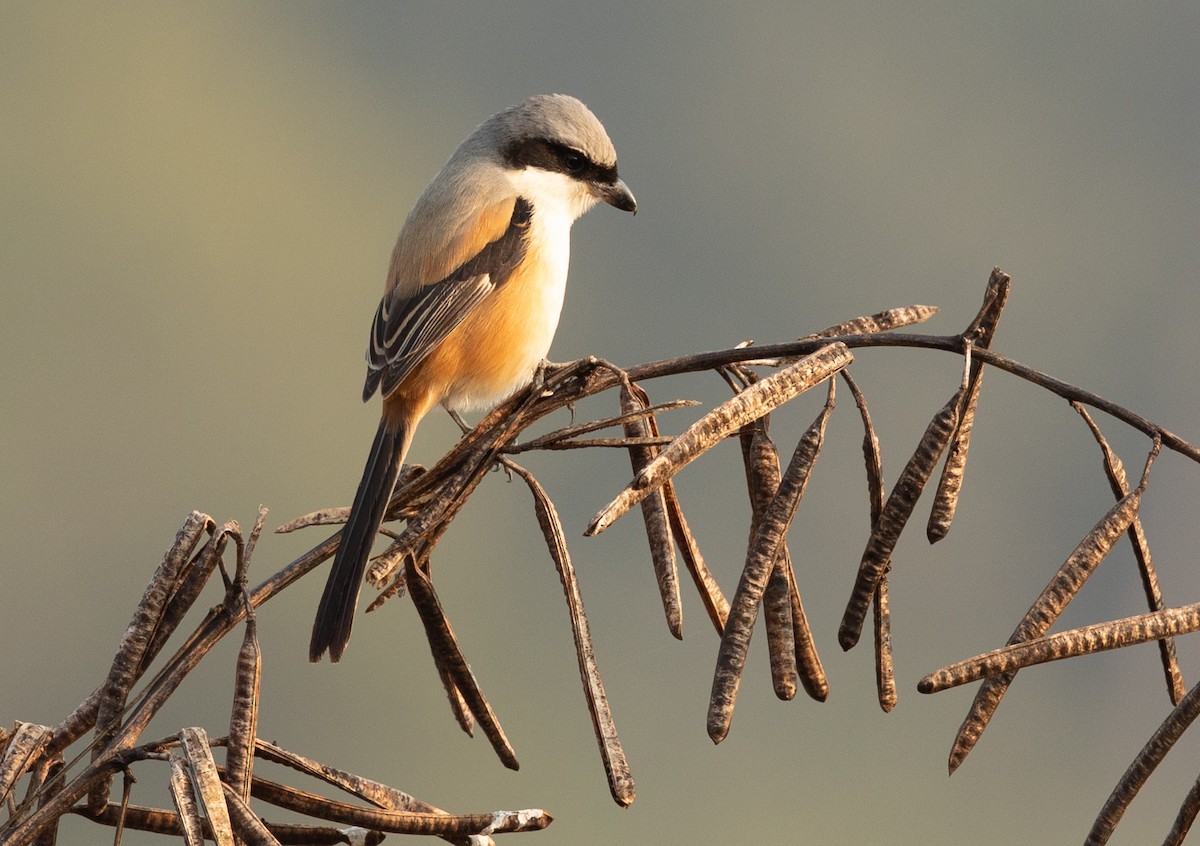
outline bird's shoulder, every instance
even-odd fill
[[[440,282],[505,234],[510,225],[518,198],[515,188],[499,171],[477,168],[434,180],[414,205],[398,237],[389,268],[386,292],[406,299],[426,286]]]
[[[367,357],[368,369],[363,398],[368,399],[381,384],[386,396],[490,293],[505,282],[522,259],[528,245],[526,235],[533,221],[533,204],[511,193],[483,205],[455,228],[447,227],[452,236],[437,246],[436,256],[408,256],[404,248],[417,241],[406,241],[403,234],[393,257],[392,279],[380,303],[373,322]]]

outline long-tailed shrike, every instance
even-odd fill
[[[550,348],[563,302],[568,265],[570,228],[574,221],[598,201],[635,213],[636,199],[617,174],[615,149],[599,120],[578,99],[558,94],[532,97],[489,118],[462,143],[424,191],[406,219],[393,252],[383,296],[374,318],[368,350],[364,402],[380,389],[383,397],[382,417],[311,631],[310,660],[318,661],[327,649],[333,662],[339,661],[348,642],[366,564],[415,428],[423,416],[439,402],[452,411],[494,405],[528,384]]]

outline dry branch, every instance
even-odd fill
[[[963,332],[945,337],[890,332],[929,319],[937,309],[913,305],[851,320],[788,343],[734,348],[651,362],[623,369],[593,357],[550,369],[534,389],[517,394],[490,413],[432,468],[406,468],[387,510],[387,519],[407,521],[370,569],[370,581],[383,591],[370,608],[410,589],[452,704],[465,729],[477,718],[503,762],[515,769],[515,756],[464,658],[429,577],[429,561],[436,545],[488,472],[500,463],[523,477],[534,496],[535,513],[562,581],[585,694],[613,799],[625,806],[634,800],[633,780],[609,710],[562,525],[546,492],[531,473],[504,456],[541,450],[617,448],[628,452],[635,478],[591,523],[586,534],[595,535],[640,502],[669,630],[682,636],[682,604],[674,552],[677,547],[720,641],[708,725],[714,741],[726,736],[757,610],[765,605],[774,687],[782,699],[795,695],[796,679],[819,701],[829,692],[783,540],[821,444],[833,395],[783,472],[767,429],[770,413],[840,370],[861,412],[871,532],[838,636],[844,648],[856,643],[873,604],[878,698],[885,711],[895,706],[887,583],[894,547],[941,454],[949,448],[927,530],[931,542],[945,536],[958,501],[983,371],[995,367],[1069,400],[1081,411],[1104,453],[1106,475],[1119,501],[1071,555],[1015,631],[1008,647],[939,671],[921,683],[924,691],[987,677],[960,734],[950,769],[970,750],[1017,668],[1156,638],[1176,708],[1120,783],[1096,823],[1091,842],[1103,842],[1151,769],[1200,711],[1196,688],[1185,695],[1170,636],[1200,628],[1200,605],[1165,610],[1137,512],[1160,446],[1200,463],[1200,449],[1130,410],[990,350],[1011,281],[997,267],[991,275],[980,312]],[[543,828],[552,818],[541,810],[455,815],[391,788],[265,743],[256,736],[262,663],[253,611],[334,554],[340,539],[335,533],[249,591],[246,571],[266,515],[263,510],[245,542],[236,522],[218,523],[202,513],[190,514],[147,588],[104,681],[54,728],[17,723],[11,733],[0,729],[0,845],[51,844],[61,814],[78,813],[98,823],[229,843],[378,843],[385,831],[438,836],[457,844],[491,844],[490,834]],[[856,349],[896,346],[945,351],[963,358],[965,383],[933,420],[886,500],[879,444],[862,392],[846,369]],[[674,474],[737,431],[742,435],[752,507],[746,562],[731,606],[706,566],[675,491]],[[199,662],[243,620],[246,627],[236,673],[224,775],[216,766],[203,728],[184,729],[163,740],[138,745],[142,732]],[[1132,540],[1152,613],[1044,638],[1046,630],[1123,533]],[[674,437],[663,437],[658,415],[693,404],[680,400],[651,406],[640,382],[707,369],[726,377],[736,394]],[[1123,468],[1083,406],[1101,411],[1155,439],[1140,484],[1130,492]],[[545,416],[615,387],[621,389],[621,413],[526,440],[522,433]],[[252,770],[256,756],[316,777],[376,806],[362,808],[263,779]],[[150,669],[218,567],[226,594],[151,676]],[[129,798],[134,768],[159,768],[171,789],[177,811],[131,805]],[[332,825],[264,824],[249,798],[323,819]],[[347,509],[325,508],[286,524],[279,531],[344,522]],[[1200,808],[1200,785],[1186,799],[1168,842],[1180,841]],[[92,730],[95,738],[73,761],[64,760],[67,748]],[[112,779],[119,772],[126,777],[120,807],[108,802]],[[232,578],[223,561],[230,540],[238,555]],[[25,779],[26,797],[17,803],[15,789]],[[618,427],[613,436],[584,437]]]

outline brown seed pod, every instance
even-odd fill
[[[881,709],[886,713],[890,713],[898,702],[898,694],[895,680],[891,638],[890,609],[886,568],[877,587],[873,604],[873,624],[876,664],[875,664],[877,696]]]
[[[183,728],[179,733],[179,741],[188,766],[189,773],[204,816],[207,820],[217,846],[234,846],[234,836],[224,791],[212,753],[207,734],[201,727]]]
[[[585,534],[589,536],[598,534],[685,466],[742,426],[768,413],[778,406],[818,384],[850,363],[854,357],[843,343],[833,343],[785,367],[754,384],[708,413],[679,436],[636,476],[622,492],[593,518]]]
[[[1136,515],[1149,478],[1149,471],[1161,447],[1161,440],[1155,439],[1138,487],[1116,503],[1083,539],[1043,590],[1009,638],[1009,645],[1039,637],[1046,632],[1112,548],[1118,538],[1126,532]],[[983,682],[954,741],[949,759],[949,769],[952,774],[973,748],[993,715],[1008,687],[1015,677],[1015,671],[991,677]]]
[[[1025,667],[1129,646],[1200,630],[1200,603],[1173,609],[1168,609],[1087,626],[1012,644],[944,667],[924,677],[917,686],[921,693],[933,693],[994,676],[1012,674]]]
[[[536,517],[544,535],[564,588],[581,677],[594,730],[601,753],[612,797],[622,807],[628,807],[636,797],[635,784],[615,724],[600,675],[581,594],[567,547],[565,534],[553,503],[541,485],[529,471],[506,459],[504,463],[525,481],[534,498]]]
[[[1097,816],[1085,842],[1089,846],[1101,846],[1109,841],[1124,812],[1161,761],[1200,714],[1200,685],[1195,685],[1160,725],[1124,773]],[[1195,801],[1189,796],[1186,805]]]
[[[664,491],[660,488],[642,500],[641,507],[654,570],[669,630],[675,638],[682,639],[683,616],[674,543],[671,531]],[[641,387],[631,383],[624,383],[620,391],[621,414],[631,414],[649,407],[649,398]],[[657,448],[648,446],[629,447],[629,454],[633,472],[636,476],[657,455]],[[644,417],[632,417],[623,423],[626,438],[645,438],[651,435],[649,420]]]
[[[479,686],[454,634],[427,573],[419,563],[410,558],[406,565],[410,595],[424,626],[431,651],[439,666],[444,668],[460,692],[478,723],[504,765],[510,769],[517,770],[519,765],[514,752],[492,708]]]
[[[246,619],[244,640],[237,659],[233,703],[227,748],[226,761],[227,780],[243,803],[250,798],[254,747],[257,732],[262,664],[255,617],[250,612]]]
[[[1135,517],[1128,530],[1148,606],[1153,611],[1164,610],[1165,604],[1145,532],[1139,516]],[[1129,492],[1128,480],[1122,461],[1112,449],[1085,407],[1077,402],[1072,402],[1072,406],[1083,418],[1103,452],[1105,472],[1114,495],[1119,499]],[[1158,641],[1160,656],[1169,693],[1173,704],[1178,704],[1187,691],[1178,664],[1176,644],[1173,638],[1164,638]]]
[[[777,697],[785,701],[794,698],[798,683],[791,589],[795,578],[789,578],[791,564],[785,541],[781,546],[778,557],[768,579],[763,600],[763,607],[773,689]],[[749,543],[753,541],[762,517],[778,488],[780,476],[780,466],[777,450],[769,434],[769,415],[743,428],[739,434],[742,444],[744,463],[752,512]]]
[[[913,305],[890,309],[868,316],[862,316],[834,325],[808,337],[820,338],[862,334],[875,334],[924,322],[936,314],[939,310],[937,306]]]
[[[795,514],[823,442],[826,424],[833,407],[832,393],[821,413],[801,438],[786,470],[782,475],[779,488],[763,516],[748,553],[719,649],[708,713],[708,734],[717,744],[727,735],[757,613],[766,583],[778,557],[784,536]]]
[[[938,460],[945,449],[957,422],[962,392],[961,387],[931,421],[886,502],[869,538],[839,631],[839,642],[846,651],[858,642],[869,606],[884,570],[889,564],[893,550]]]

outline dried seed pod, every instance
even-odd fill
[[[935,494],[927,527],[927,538],[931,544],[943,539],[949,531],[956,509],[964,477],[971,435],[973,429],[983,374],[981,369],[971,380],[966,390],[966,400],[951,442]]]
[[[1138,487],[1114,505],[1083,539],[1043,590],[1007,641],[1009,645],[1039,637],[1046,632],[1112,548],[1118,538],[1126,532],[1137,512],[1148,481],[1150,469],[1161,447],[1161,440],[1155,439]],[[991,677],[983,682],[956,736],[949,758],[949,770],[952,774],[974,747],[1015,676],[1014,672]]]
[[[914,453],[904,468],[873,529],[862,558],[854,587],[839,629],[839,642],[846,651],[857,643],[865,621],[866,613],[885,568],[889,565],[892,553],[924,487],[947,444],[956,424],[962,393],[961,388],[932,419]]]
[[[690,400],[680,400],[650,405],[647,398],[643,405],[636,405],[616,416],[562,428],[520,444],[513,444],[505,448],[504,452],[511,455],[538,449],[552,449],[558,446],[572,447],[579,444],[575,440],[580,435],[638,420],[651,421],[658,412],[696,406],[698,402]],[[628,383],[635,393],[645,396],[644,391],[634,383]],[[625,393],[624,382],[621,395]]]
[[[769,434],[769,415],[743,428],[739,433],[751,512],[751,520],[749,536],[752,541],[763,514],[777,491],[781,470],[777,449]]]
[[[244,587],[247,583],[249,565],[266,520],[268,513],[268,509],[260,504],[256,516],[256,521],[236,563],[235,583]]]
[[[208,821],[216,846],[234,846],[234,836],[224,792],[212,754],[207,734],[201,727],[180,729],[179,739],[204,816]]]
[[[437,670],[454,717],[461,729],[470,737],[474,737],[474,719],[462,694],[458,689],[446,668],[439,665]]]
[[[365,609],[365,613],[374,612],[388,600],[399,596],[403,596],[406,590],[406,570],[404,566],[393,568],[393,575],[390,582],[380,592],[375,599],[371,601]]]
[[[654,570],[669,630],[675,638],[682,639],[682,605],[680,595],[675,549],[666,508],[665,495],[661,488],[642,500],[641,507]],[[649,406],[649,398],[641,387],[631,383],[624,383],[620,392],[620,405],[623,416],[643,410]],[[657,448],[641,446],[629,448],[629,453],[633,474],[639,473],[657,454]],[[647,419],[643,417],[631,417],[623,423],[625,437],[638,439],[647,437],[651,434]]]
[[[1200,713],[1200,684],[1193,687],[1160,725],[1124,773],[1097,816],[1085,842],[1090,846],[1100,846],[1108,842],[1125,811],[1158,765]]]
[[[580,673],[594,730],[601,753],[612,797],[620,807],[628,807],[636,797],[635,786],[615,724],[599,672],[582,597],[568,551],[564,531],[553,504],[544,489],[528,470],[506,459],[505,464],[525,481],[534,499],[536,516],[559,574],[565,593]]]
[[[355,774],[336,769],[259,739],[256,745],[256,755],[266,760],[285,766],[339,788],[381,808],[392,810],[447,815],[446,811],[390,786]],[[495,846],[491,838],[476,835],[473,840],[463,836],[446,836],[447,841],[465,846]],[[290,837],[287,842],[311,842]]]
[[[962,485],[983,376],[982,364],[978,361],[970,361],[968,383],[964,408],[942,471],[927,527],[927,537],[932,544],[946,537],[952,522]],[[984,301],[979,311],[962,336],[967,347],[968,361],[971,347],[989,348],[1010,289],[1011,278],[995,267],[986,287]]]
[[[542,809],[465,814],[426,813],[368,808],[332,800],[256,777],[254,795],[261,800],[282,808],[340,823],[395,833],[443,837],[456,843],[473,836],[482,839],[470,843],[486,843],[491,834],[544,829],[554,818]]]
[[[178,822],[181,827],[186,846],[204,846],[203,820],[196,802],[186,758],[180,749],[173,749],[170,754],[170,768],[169,787],[173,802],[178,812]]]
[[[798,680],[797,659],[791,590],[794,583],[787,547],[784,542],[768,579],[764,595],[763,606],[773,688],[777,697],[786,701],[794,698]],[[777,449],[769,434],[769,414],[742,429],[739,433],[751,507],[751,522],[748,544],[752,544],[762,518],[778,488],[781,473]]]
[[[833,406],[832,393],[821,413],[801,438],[787,469],[782,476],[778,490],[764,514],[748,553],[719,649],[709,706],[707,725],[710,738],[718,744],[728,732],[758,609],[768,577],[778,558],[784,535],[794,516],[823,442],[825,427]]]
[[[244,636],[236,665],[234,694],[227,745],[226,764],[226,779],[242,802],[248,801],[250,796],[255,742],[257,731],[261,677],[261,650],[257,634],[256,616],[247,585],[249,565],[266,519],[267,509],[260,505],[254,527],[238,558],[234,585],[230,586],[227,602],[232,603],[238,594],[243,598],[246,618]]]
[[[368,569],[367,581],[374,587],[383,589],[381,595],[372,601],[367,610],[375,610],[384,600],[383,594],[387,594],[387,599],[404,591],[404,584],[399,574],[403,572],[402,567],[404,560],[411,555],[419,542],[419,538],[415,534],[406,539],[409,543],[402,544],[397,540],[372,559]]]
[[[462,695],[502,763],[513,771],[519,769],[519,763],[495,714],[479,686],[463,654],[430,580],[420,563],[410,558],[407,565],[409,592],[423,624],[435,662],[445,669]]]
[[[237,659],[233,703],[227,747],[226,762],[227,780],[242,801],[248,800],[250,795],[255,740],[257,731],[261,677],[261,650],[257,635],[256,621],[251,609],[247,612],[244,640]]]
[[[634,486],[639,489],[653,488],[707,449],[744,425],[765,415],[778,406],[820,383],[844,367],[853,359],[849,351],[843,344],[833,344],[751,385],[745,390],[711,411],[682,434],[634,479]]]
[[[407,554],[420,551],[419,557],[428,557],[437,541],[494,464],[495,451],[485,450],[473,455],[473,460],[463,462],[408,520],[406,528],[387,549],[373,560],[368,568],[366,581],[376,588],[383,588]],[[392,510],[401,499],[402,495],[395,495],[385,519],[392,519]],[[419,483],[436,474],[431,471],[416,479]],[[467,435],[448,455],[462,449]],[[503,440],[505,432],[491,433],[494,438]],[[445,456],[439,463],[439,467],[449,459]]]
[[[539,445],[537,449],[559,451],[600,448],[627,450],[645,448],[659,448],[669,445],[673,439],[668,436],[646,437],[627,437],[583,438],[553,441]],[[530,444],[520,443],[505,448],[501,451],[507,455],[518,455],[536,449]]]
[[[38,797],[38,808],[44,808],[55,796],[60,795],[66,783],[65,773],[66,767],[63,754],[60,752],[49,755],[43,755],[39,763],[38,770],[30,780],[29,789],[25,801],[30,802],[34,797]],[[34,846],[56,846],[60,818],[56,818],[43,827],[34,842]],[[5,792],[0,789],[0,802]],[[0,746],[4,739],[0,736]]]
[[[17,721],[12,734],[3,750],[3,756],[0,760],[0,804],[8,797],[13,787],[23,774],[32,767],[52,739],[53,733],[49,726]]]
[[[940,311],[937,306],[912,305],[890,309],[871,315],[854,318],[827,328],[808,337],[820,338],[862,334],[875,334],[924,322]]]
[[[285,534],[313,526],[344,524],[349,518],[350,506],[320,509],[301,516],[278,526],[273,532],[280,534]],[[387,512],[391,517],[398,516],[398,510],[412,503],[414,498],[403,496],[404,488],[427,472],[426,468],[418,464],[405,464],[402,468],[395,487],[395,494]]]
[[[1164,840],[1164,846],[1179,846],[1183,843],[1195,820],[1200,810],[1200,778],[1193,785],[1181,806],[1172,828]]]
[[[280,846],[279,841],[263,822],[249,807],[246,801],[226,784],[224,790],[231,821],[238,834],[239,841],[250,846]]]
[[[843,343],[833,343],[761,380],[708,413],[679,436],[636,476],[632,483],[593,518],[585,534],[591,536],[601,532],[681,469],[731,433],[833,375],[852,361],[854,357]]]
[[[729,605],[720,588],[706,565],[696,540],[685,518],[672,482],[668,481],[663,487],[666,505],[673,535],[677,543],[686,567],[693,580],[709,618],[719,636],[723,632],[729,611]]]
[[[797,678],[811,698],[822,702],[827,698],[829,687],[796,583],[791,559],[785,542],[780,547],[778,558],[768,580],[763,602],[773,686],[778,697],[787,700],[794,698]],[[740,434],[752,512],[749,545],[753,542],[762,518],[778,489],[781,472],[777,448],[769,437],[769,415],[744,428]]]
[[[773,689],[779,699],[789,701],[794,698],[797,690],[798,675],[791,589],[794,579],[789,578],[790,564],[787,560],[786,552],[781,552],[769,576],[763,599],[763,608]]]
[[[917,687],[923,693],[932,693],[1002,674],[1013,674],[1024,667],[1120,648],[1200,630],[1200,603],[1082,627],[1020,642],[946,666],[924,677]]]
[[[876,681],[878,702],[885,713],[890,713],[899,701],[895,683],[891,636],[888,579],[890,561],[885,563],[873,599],[873,625]],[[864,395],[847,368],[840,373],[852,392],[863,423],[864,435],[862,446],[868,488],[870,524],[874,528],[884,507],[886,496],[883,480],[881,449]]]
[[[195,554],[185,567],[162,614],[150,643],[142,657],[138,671],[139,675],[143,674],[197,600],[224,554],[228,536],[222,533],[217,533],[210,536],[209,542]],[[215,526],[215,521],[209,518],[210,524]]]
[[[792,610],[793,640],[795,645],[797,669],[800,681],[806,692],[813,699],[820,702],[826,701],[829,693],[829,684],[817,650],[790,563],[784,570],[789,579],[789,587]]]
[[[895,681],[891,638],[889,597],[886,568],[880,579],[874,598],[873,626],[876,662],[875,668],[878,701],[882,710],[886,713],[891,713],[899,700]]]
[[[881,451],[880,444],[871,419],[865,397],[859,386],[847,367],[840,374],[851,391],[860,414],[864,430],[864,437],[862,447],[864,457],[870,509],[870,526],[874,528],[884,507],[886,495],[883,478]]]
[[[1148,605],[1153,612],[1166,608],[1143,526],[1139,516],[1135,517],[1128,531]],[[1114,495],[1119,499],[1129,492],[1128,480],[1122,461],[1112,449],[1087,410],[1077,402],[1072,402],[1072,406],[1083,418],[1103,452],[1105,472]],[[1173,704],[1178,704],[1187,691],[1178,664],[1175,641],[1171,638],[1164,638],[1158,642],[1161,660],[1168,689]]]
[[[210,516],[193,511],[184,522],[171,547],[165,554],[142,598],[118,647],[111,669],[103,687],[96,720],[95,740],[92,747],[92,761],[113,751],[110,747],[119,730],[128,695],[145,665],[145,657],[181,573],[204,533],[212,530],[213,522]],[[95,813],[106,807],[111,786],[111,777],[99,780],[89,793],[87,806]],[[238,535],[237,522],[231,521],[220,530],[222,534]],[[127,743],[132,744],[135,738],[127,737]]]
[[[401,565],[417,550],[424,538],[440,521],[444,521],[456,498],[463,494],[462,486],[470,476],[469,468],[464,468],[429,502],[425,504],[419,513],[410,518],[406,527],[397,539],[371,560],[367,570],[366,581],[375,588],[383,588]]]
[[[963,334],[964,338],[981,347],[988,348],[994,336],[997,325],[1011,289],[1011,277],[995,266],[985,288],[984,300],[979,311]]]

